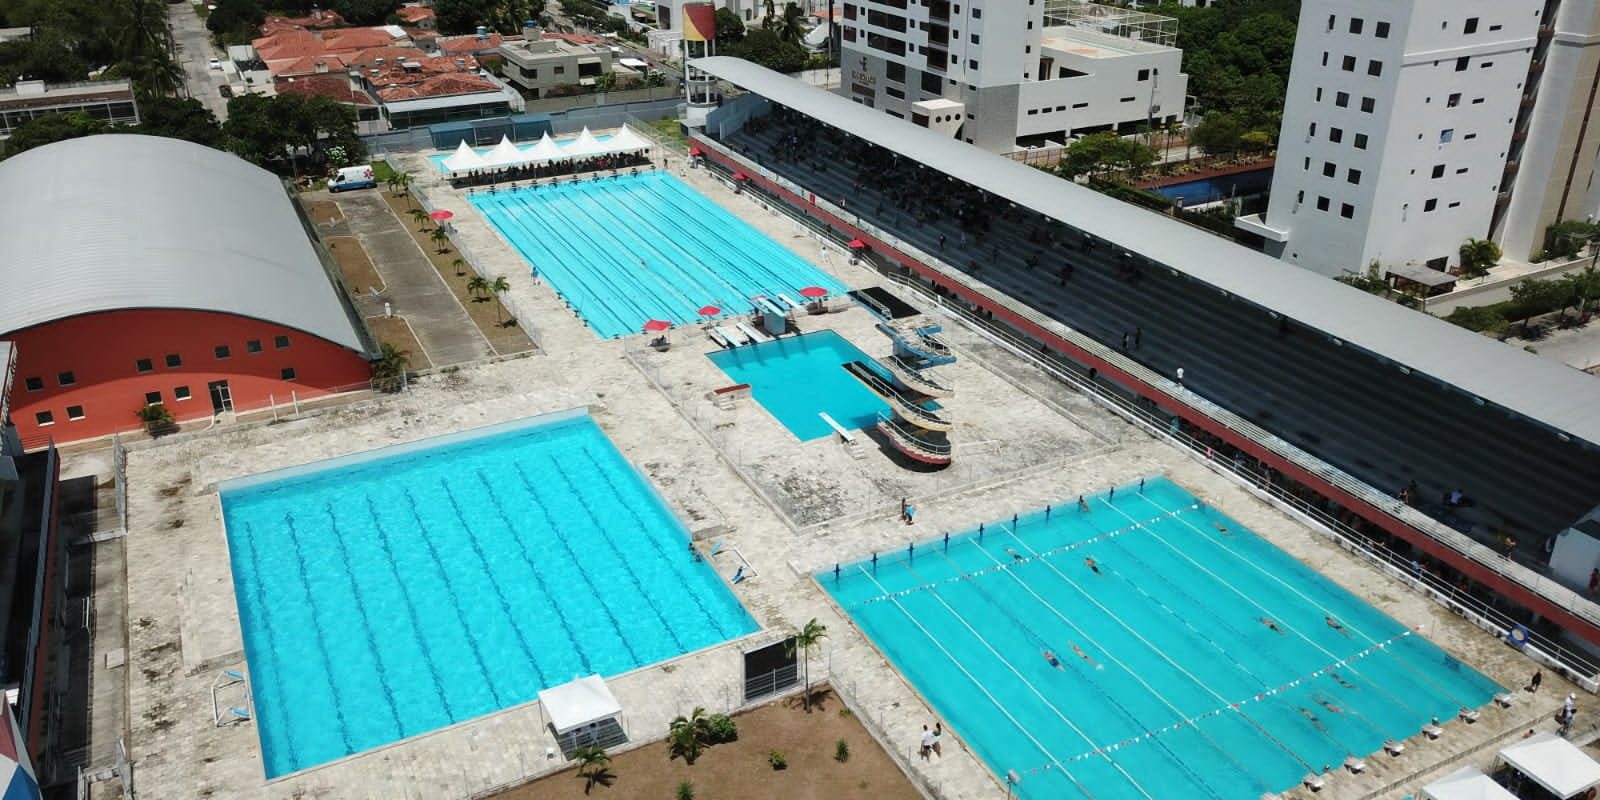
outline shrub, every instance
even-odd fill
[[[715,744],[730,742],[737,740],[738,734],[736,723],[726,714],[712,714],[707,721],[707,730],[710,743]]]
[[[786,769],[787,765],[787,760],[783,753],[775,749],[768,752],[768,760],[772,769],[776,771]]]
[[[677,787],[675,793],[675,800],[694,800],[695,794],[694,788],[691,782],[687,781],[682,781]]]
[[[836,743],[834,758],[837,762],[842,763],[847,762],[850,756],[849,746],[846,740],[840,739]]]

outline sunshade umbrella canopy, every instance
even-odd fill
[[[664,331],[672,327],[672,322],[656,319],[651,319],[643,324],[643,330],[647,332],[657,332]]]
[[[827,289],[817,286],[809,286],[799,290],[799,294],[803,297],[810,299],[816,299],[825,297],[830,293]]]

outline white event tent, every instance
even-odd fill
[[[1423,787],[1422,795],[1425,800],[1516,800],[1516,796],[1501,786],[1475,767],[1467,766]]]
[[[485,169],[499,169],[647,150],[653,147],[652,143],[624,125],[607,140],[601,141],[585,126],[577,138],[560,145],[546,132],[536,144],[526,149],[520,149],[505,135],[493,149],[480,155],[464,139],[453,153],[442,161],[443,168],[452,172]]]
[[[571,749],[583,735],[610,721],[621,727],[622,709],[600,675],[590,675],[538,692],[538,699],[541,707],[563,749]]]
[[[1521,740],[1502,749],[1498,755],[1506,763],[1559,798],[1572,798],[1600,784],[1600,764],[1569,741],[1553,733],[1545,732]]]
[[[484,166],[483,160],[467,142],[463,139],[454,153],[443,160],[443,164],[446,169],[453,171],[457,171],[478,169]]]

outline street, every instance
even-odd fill
[[[209,58],[224,56],[213,48],[209,36],[209,32],[189,2],[168,5],[168,17],[177,47],[177,58],[183,66],[190,94],[213,112],[219,122],[227,120],[226,101],[219,93],[224,81],[224,72],[209,68]]]

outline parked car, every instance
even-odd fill
[[[211,70],[222,70],[222,64],[218,57],[213,57],[209,59],[208,65]]]
[[[221,97],[226,98],[232,98],[234,94],[231,86],[225,84],[220,87],[219,90]]]

